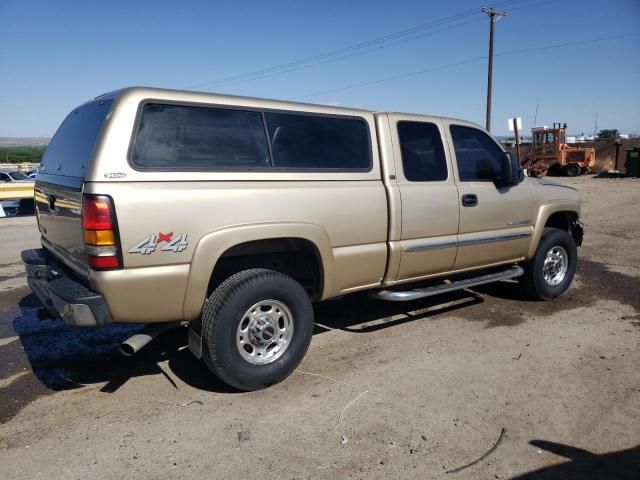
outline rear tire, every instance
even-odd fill
[[[574,240],[570,234],[566,231],[554,228],[545,228],[533,257],[523,265],[525,272],[520,279],[520,283],[523,290],[530,297],[540,300],[550,300],[556,298],[568,289],[576,272],[577,264],[577,248]]]
[[[581,169],[579,166],[575,165],[570,165],[565,168],[565,172],[567,176],[571,177],[575,177],[580,175],[581,173]]]
[[[213,292],[205,304],[202,316],[202,336],[204,361],[214,374],[226,383],[240,390],[249,391],[261,389],[282,381],[300,364],[309,346],[313,330],[313,311],[308,294],[299,283],[290,277],[279,272],[263,269],[253,269],[240,272],[228,278]]]

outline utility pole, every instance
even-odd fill
[[[516,146],[516,156],[518,163],[518,165],[521,165],[520,144],[520,139],[518,125],[518,119],[514,119],[514,130]]]
[[[483,13],[487,14],[490,20],[490,33],[489,54],[488,73],[487,94],[486,117],[486,130],[490,132],[491,122],[491,111],[492,89],[493,52],[494,38],[494,23],[502,17],[508,14],[504,11],[497,11],[492,8],[487,8],[485,7],[481,9]]]

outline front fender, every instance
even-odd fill
[[[312,242],[315,246],[321,258],[323,273],[323,297],[333,289],[334,266],[333,253],[329,237],[325,230],[317,224],[296,222],[278,222],[265,224],[250,224],[227,227],[213,231],[205,235],[197,242],[191,262],[183,306],[183,319],[188,320],[195,320],[200,314],[205,300],[210,279],[215,266],[219,259],[229,248],[242,243],[257,240],[284,238],[298,238]]]
[[[527,255],[527,259],[531,258],[534,254],[536,250],[548,219],[555,213],[560,212],[574,212],[579,218],[580,214],[580,203],[572,200],[555,200],[543,204],[539,209],[537,213],[532,239]]]

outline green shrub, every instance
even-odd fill
[[[46,148],[45,146],[24,146],[22,147],[0,147],[0,163],[38,163],[40,162]]]

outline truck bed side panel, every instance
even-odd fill
[[[122,182],[86,183],[84,192],[110,195],[114,200],[119,226],[125,269],[189,264],[199,240],[209,233],[234,226],[296,222],[319,225],[326,231],[333,257],[333,276],[327,284],[332,285],[330,291],[324,291],[323,298],[380,284],[386,268],[387,202],[383,185],[379,180],[370,181],[270,182]],[[149,289],[167,289],[167,295],[172,295],[176,289],[184,289],[182,276],[175,275],[175,284],[132,284],[126,291],[118,290],[122,302],[127,303]],[[170,241],[160,241],[160,238],[178,239],[184,234],[185,246],[183,250],[167,248]],[[150,253],[144,253],[149,244],[148,240],[153,234],[156,245]],[[109,282],[101,282],[101,288],[109,295]]]

